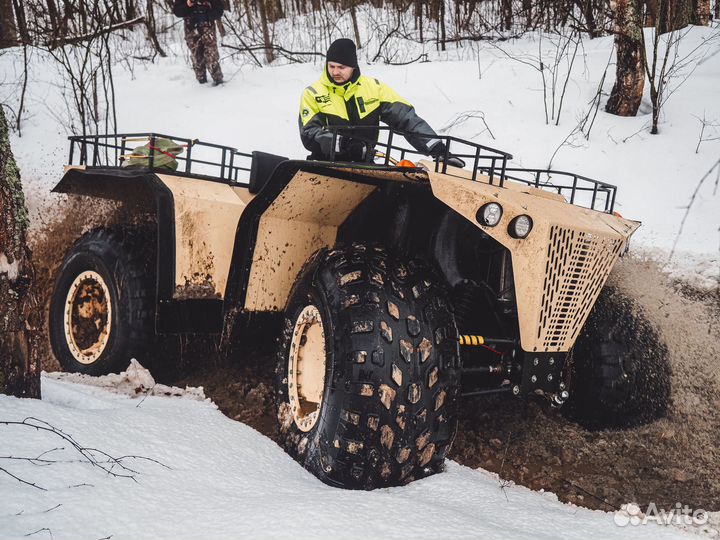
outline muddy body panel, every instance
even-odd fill
[[[338,228],[352,211],[376,188],[372,185],[337,179],[327,176],[299,170],[261,217],[253,256],[244,308],[250,311],[279,311],[284,309],[290,290],[303,265],[314,252],[325,247],[331,247],[335,244]]]
[[[226,183],[169,174],[163,174],[137,170],[70,167],[53,191],[115,200],[130,205],[138,212],[142,211],[156,214],[159,228],[159,264],[164,270],[159,277],[159,290],[163,299],[185,300],[192,299],[224,299],[232,253],[235,231],[242,212],[253,197],[245,186],[233,186]]]
[[[174,203],[173,221],[174,229],[175,261],[173,299],[179,300],[205,298],[224,298],[232,255],[235,231],[241,215],[247,205],[238,192],[247,188],[234,188],[226,184],[180,177],[167,174],[157,174],[158,178],[172,194]]]
[[[425,172],[415,171],[411,174],[394,168],[337,166],[306,161],[286,161],[279,166],[260,192],[249,202],[238,223],[225,301],[226,311],[241,310],[248,312],[283,312],[292,285],[307,259],[317,250],[335,245],[340,239],[340,229],[365,201],[383,185],[409,183],[425,185],[429,194],[429,182]]]

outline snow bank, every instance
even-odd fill
[[[187,386],[183,389],[175,386],[169,386],[157,383],[150,372],[134,359],[131,359],[131,363],[127,370],[116,374],[112,374],[96,377],[75,373],[57,372],[43,373],[45,378],[87,385],[102,388],[110,392],[126,395],[132,397],[160,396],[173,397],[178,397],[195,400],[209,400],[204,393],[203,387],[191,387]]]
[[[450,462],[446,472],[402,487],[365,492],[344,491],[326,486],[300,467],[275,444],[246,425],[227,419],[211,403],[151,396],[142,401],[85,384],[76,384],[47,375],[43,377],[43,401],[0,396],[0,455],[0,467],[36,487],[20,482],[0,470],[0,538],[19,539],[40,530],[34,537],[135,539],[142,538],[174,539],[263,537],[364,538],[450,537],[473,538],[553,539],[622,538],[661,540],[686,537],[684,532],[652,524],[618,526],[613,514],[560,504],[554,495],[505,484],[494,475]],[[44,428],[51,425],[65,435],[21,424],[6,425],[7,421],[20,422]],[[8,458],[37,458],[34,462]]]

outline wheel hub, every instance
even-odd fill
[[[109,289],[103,278],[97,273],[93,271],[86,271],[77,276],[70,287],[66,299],[64,315],[64,328],[67,344],[72,354],[77,361],[83,364],[90,364],[96,361],[105,350],[109,337],[112,320],[112,309]]]
[[[318,420],[325,384],[326,349],[324,328],[319,310],[313,305],[308,305],[302,310],[295,323],[290,348],[288,372],[288,383],[289,399],[295,423],[300,430],[306,432],[311,430]]]

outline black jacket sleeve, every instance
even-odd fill
[[[431,154],[430,149],[440,141],[437,137],[436,132],[432,129],[428,123],[419,116],[411,105],[397,101],[395,102],[385,102],[381,103],[381,120],[396,130],[406,133],[406,138],[411,145],[418,151],[426,154]]]
[[[432,147],[440,141],[435,132],[426,121],[417,115],[413,106],[396,93],[392,88],[376,79],[375,80],[378,86],[380,101],[380,119],[395,130],[407,133],[406,138],[415,149],[422,153],[429,154]]]

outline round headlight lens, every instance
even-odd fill
[[[510,223],[508,229],[510,236],[517,239],[523,239],[527,237],[531,231],[533,226],[532,219],[526,215],[521,215],[514,218]]]
[[[498,224],[502,216],[502,207],[497,203],[492,202],[487,204],[486,204],[479,209],[476,215],[477,221],[482,225],[493,227]]]

